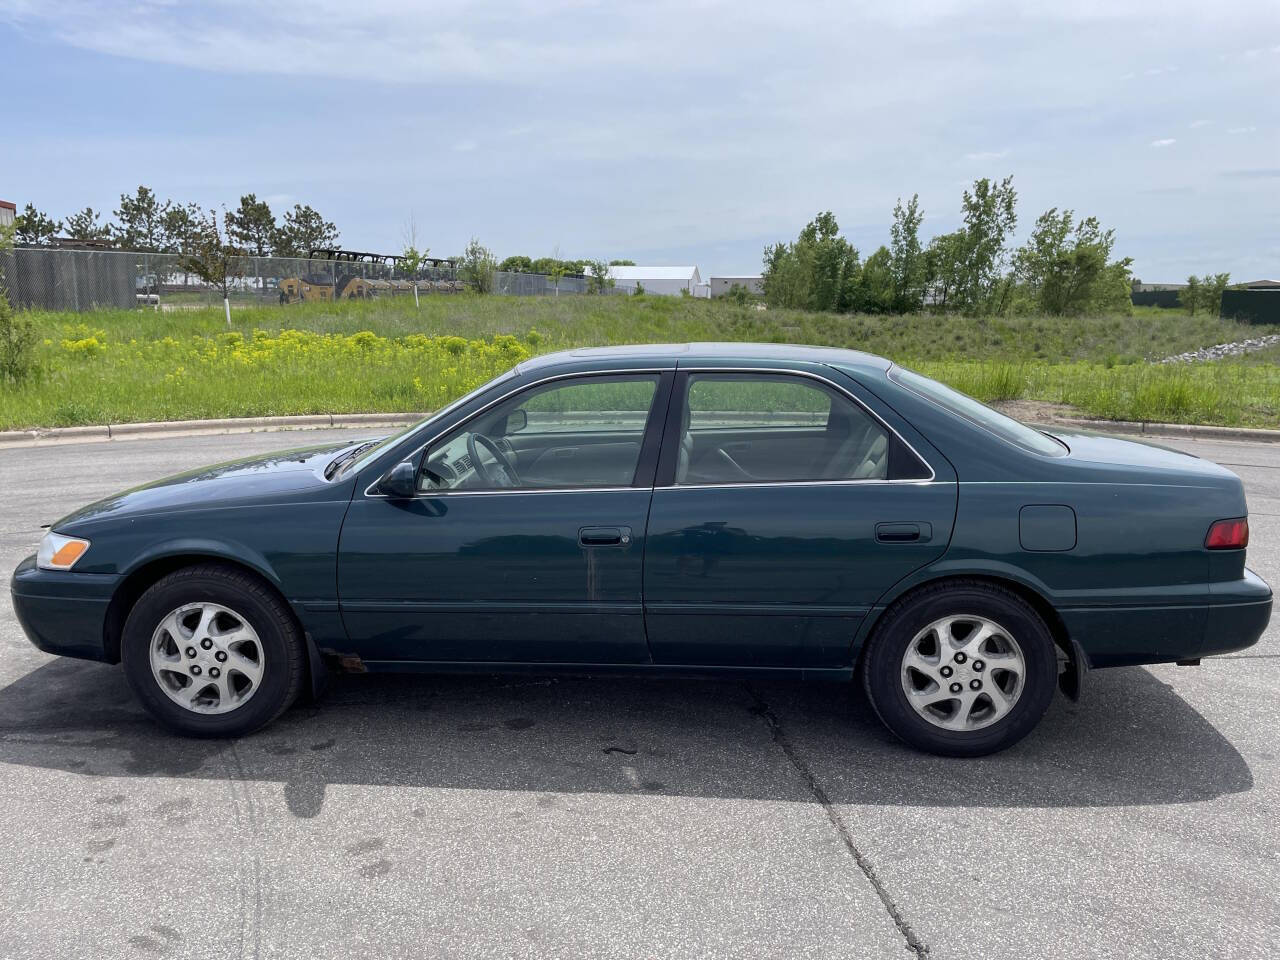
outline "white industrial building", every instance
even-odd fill
[[[681,295],[682,291],[687,291],[690,296],[710,297],[710,286],[703,282],[697,266],[611,266],[608,274],[618,287],[629,288],[642,287],[646,294]]]
[[[714,276],[709,279],[710,295],[716,297],[725,295],[735,286],[743,287],[748,292],[755,295],[763,295],[763,284],[761,275],[741,275],[739,276]]]

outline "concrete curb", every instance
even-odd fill
[[[215,434],[344,428],[368,428],[401,427],[423,418],[425,413],[366,414],[333,414],[257,417],[161,422],[150,422],[40,429],[21,431],[0,431],[0,449],[72,443],[97,442],[116,440],[160,439],[167,437]]]
[[[1253,442],[1280,442],[1280,430],[1201,425],[1097,420],[1070,418],[1060,418],[1049,422],[1048,426],[1070,426],[1104,433],[1123,434],[1157,437],[1191,439],[1211,439]]]
[[[0,431],[0,449],[66,443],[99,442],[120,439],[140,439],[207,434],[319,429],[401,427],[423,418],[426,413],[365,413],[237,418],[52,428],[23,431]],[[1045,425],[1051,427],[1066,426],[1116,434],[1189,439],[1212,439],[1254,442],[1280,442],[1280,430],[1199,425],[1172,424],[1061,418]]]

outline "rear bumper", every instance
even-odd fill
[[[1246,569],[1241,579],[1210,584],[1207,593],[1199,589],[1183,603],[1164,603],[1156,605],[1065,608],[1059,611],[1069,635],[1080,643],[1091,667],[1098,668],[1170,662],[1237,651],[1256,644],[1266,629],[1271,615],[1273,601],[1271,588],[1257,575]]]
[[[34,555],[19,563],[11,579],[11,597],[16,616],[28,638],[40,650],[52,654],[91,660],[106,660],[104,629],[108,607],[121,577],[112,575],[78,574],[68,571],[45,571],[37,568]]]
[[[1246,569],[1241,580],[1211,584],[1211,602],[1208,608],[1201,655],[1206,656],[1226,653],[1246,648],[1255,644],[1266,630],[1272,612],[1273,598],[1271,588],[1251,570]]]

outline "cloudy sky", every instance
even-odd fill
[[[1112,226],[1143,280],[1179,280],[1191,272],[1229,270],[1236,279],[1280,276],[1280,5],[1276,0],[1001,2],[886,0],[880,3],[731,0],[454,0],[444,3],[408,0],[0,0],[0,197],[63,216],[87,204],[109,211],[140,182],[175,200],[231,205],[250,190],[279,206],[306,201],[338,223],[345,246],[397,250],[410,214],[432,252],[451,255],[474,234],[497,252],[698,264],[704,273],[758,272],[763,245],[793,236],[818,210],[831,209],[864,255],[886,240],[894,199],[919,192],[929,236],[957,226],[961,191],[976,177],[1013,175],[1020,195],[1021,235],[1048,206],[1070,207]]]

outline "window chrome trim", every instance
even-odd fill
[[[444,436],[479,417],[495,406],[511,398],[541,385],[559,380],[605,376],[623,377],[638,376],[656,376],[673,371],[674,367],[646,368],[630,370],[582,370],[549,376],[518,387],[489,402],[469,416],[439,432],[397,462],[403,462],[418,455]],[[440,496],[490,494],[617,491],[622,490],[644,490],[653,488],[627,485],[606,487],[538,488],[503,488],[491,490],[445,490],[427,494],[417,493],[409,499],[433,499]],[[387,495],[371,492],[387,476],[385,471],[364,489],[363,496],[370,499],[391,499]],[[644,430],[640,436],[643,443]]]
[[[666,486],[655,486],[654,492],[672,490],[731,489],[782,487],[792,487],[894,485],[912,484],[923,486],[937,484],[948,485],[952,482],[926,478],[902,479],[861,478],[856,479],[774,481],[746,481],[697,484],[674,484]]]
[[[824,384],[851,402],[870,417],[907,448],[929,471],[929,477],[893,480],[880,478],[815,480],[769,481],[754,482],[750,481],[707,484],[686,483],[681,485],[674,482],[654,489],[742,488],[746,487],[848,484],[923,484],[935,482],[937,474],[930,461],[926,458],[892,426],[843,386],[823,375],[812,371],[787,368],[745,367],[689,367],[677,366],[677,374],[762,374],[806,377]],[[681,402],[688,403],[687,387]]]

